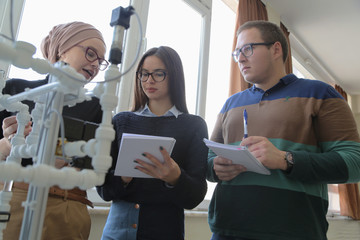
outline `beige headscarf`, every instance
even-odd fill
[[[52,63],[54,63],[59,60],[59,57],[65,52],[74,46],[83,41],[92,38],[97,38],[101,40],[105,43],[102,34],[93,26],[89,24],[81,22],[71,22],[64,24],[60,24],[56,26],[49,32],[48,36],[44,38],[41,44],[41,49],[43,56],[47,59]]]

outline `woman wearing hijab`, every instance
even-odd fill
[[[89,24],[81,22],[72,22],[55,26],[43,40],[41,44],[41,50],[44,57],[52,63],[60,61],[64,62],[72,67],[90,81],[98,74],[99,70],[105,70],[109,63],[104,58],[106,47],[102,34],[96,28]],[[86,192],[76,188],[69,190],[63,190],[56,186],[49,188],[49,194],[45,216],[42,239],[88,239],[90,233],[91,221],[86,205],[93,205],[86,197]],[[28,184],[23,182],[14,182],[12,191],[13,195],[10,203],[11,207],[11,216],[3,235],[3,239],[9,240],[14,239],[19,239],[20,232],[24,210],[21,203],[26,200],[28,189]],[[98,98],[92,98],[92,100],[83,102],[72,107],[63,107],[63,116],[84,121],[96,123],[100,123],[102,118],[102,113]],[[10,154],[11,146],[8,139],[16,132],[17,128],[16,118],[9,112],[3,110],[0,114],[0,120],[2,123],[2,129],[0,129],[0,155],[2,161]],[[45,79],[36,81],[30,81],[19,79],[11,79],[7,81],[2,93],[12,95],[23,92],[27,88],[34,88],[48,83],[49,75]],[[60,168],[68,165],[62,160],[56,159],[56,167]],[[22,159],[22,166],[32,164],[32,159]],[[29,106],[29,112],[34,108],[34,102],[28,101],[23,102]],[[26,136],[31,130],[30,122],[25,131]]]

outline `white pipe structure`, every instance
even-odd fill
[[[116,85],[118,81],[106,81],[119,75],[119,68],[113,63],[105,73],[105,83],[100,83],[94,92],[99,99],[103,110],[102,121],[96,131],[95,138],[88,141],[79,141],[66,144],[64,148],[64,156],[82,156],[89,155],[92,159],[93,170],[86,170],[78,171],[73,168],[56,169],[54,166],[55,162],[55,150],[58,137],[59,126],[62,124],[61,113],[64,105],[73,105],[89,98],[83,86],[86,82],[83,76],[79,74],[72,68],[59,63],[52,65],[45,60],[33,58],[36,48],[31,44],[24,42],[17,42],[11,45],[0,40],[0,60],[7,61],[20,68],[31,68],[41,74],[50,73],[49,84],[12,96],[1,94],[1,90],[5,86],[4,79],[0,84],[0,110],[6,109],[12,112],[17,112],[18,129],[11,142],[12,146],[11,152],[5,161],[0,162],[0,181],[10,182],[15,181],[22,181],[30,183],[28,198],[25,204],[25,212],[20,239],[40,239],[41,235],[49,187],[56,185],[64,189],[70,189],[76,187],[85,190],[103,184],[106,174],[112,163],[110,152],[111,143],[116,135],[111,122],[112,112],[118,102],[116,94]],[[27,123],[31,118],[27,106],[19,102],[25,99],[35,101],[35,107],[32,112],[33,130],[25,140],[24,130]],[[0,213],[9,212],[10,208],[9,203],[12,195],[10,186],[9,190],[4,189],[0,194]],[[21,158],[33,158],[35,164],[25,167],[21,167]],[[2,239],[2,231],[6,226],[6,222],[0,220],[0,239]]]

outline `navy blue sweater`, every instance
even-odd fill
[[[208,149],[203,142],[203,138],[208,138],[207,126],[205,122],[201,117],[189,114],[182,114],[177,117],[148,117],[136,115],[132,112],[122,112],[113,117],[113,124],[116,131],[116,136],[112,146],[112,152],[113,164],[106,177],[104,185],[97,187],[98,192],[105,201],[111,201],[124,200],[130,202],[140,204],[139,223],[137,234],[137,239],[170,239],[175,240],[180,239],[184,239],[184,209],[191,209],[197,206],[204,198],[207,190],[206,175]],[[176,141],[171,157],[175,160],[180,167],[181,173],[179,180],[176,185],[172,188],[167,187],[164,182],[158,179],[148,178],[134,178],[126,188],[124,186],[120,176],[114,176],[114,171],[118,154],[122,133],[132,133],[149,135],[173,137]]]

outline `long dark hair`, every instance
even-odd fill
[[[170,99],[173,105],[175,105],[178,110],[184,113],[188,113],[186,102],[185,91],[185,81],[183,67],[180,57],[177,52],[173,49],[169,47],[165,46],[161,46],[157,48],[152,48],[147,51],[142,57],[138,65],[136,72],[142,71],[143,64],[146,58],[150,56],[155,56],[159,58],[164,64],[166,68],[167,72]],[[136,111],[143,108],[149,99],[144,92],[141,86],[141,81],[135,76],[136,85],[134,89],[134,99],[132,109],[132,111]]]

